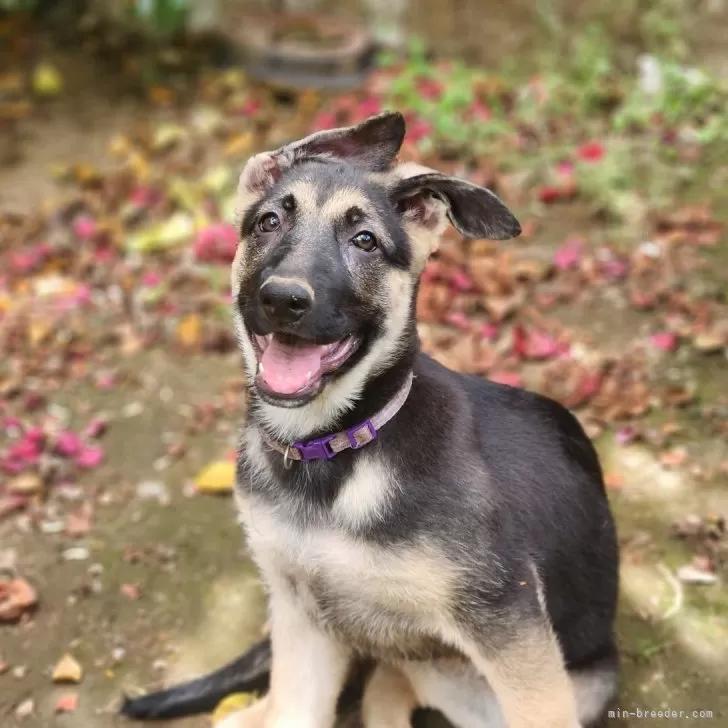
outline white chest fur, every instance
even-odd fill
[[[443,615],[447,613],[455,575],[451,563],[430,544],[418,541],[396,546],[381,546],[355,534],[358,528],[385,515],[396,484],[392,483],[389,474],[371,458],[362,457],[349,480],[345,483],[328,515],[319,517],[304,526],[284,504],[273,505],[262,500],[239,495],[240,512],[252,553],[267,582],[284,580],[293,588],[301,606],[316,621],[366,652],[380,654],[411,654],[430,650]]]

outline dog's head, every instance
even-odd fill
[[[406,132],[402,115],[387,112],[355,126],[318,133],[274,151],[257,154],[246,163],[238,185],[238,221],[241,239],[232,270],[236,326],[249,377],[255,385],[269,422],[282,435],[292,429],[316,429],[352,406],[368,380],[389,367],[414,338],[414,305],[417,281],[448,220],[464,235],[474,238],[506,239],[519,235],[519,223],[498,198],[485,188],[411,164],[392,166]]]

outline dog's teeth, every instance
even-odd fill
[[[263,362],[259,362],[258,367],[258,373],[262,375],[264,372]]]

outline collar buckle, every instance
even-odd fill
[[[304,442],[298,441],[292,444],[300,453],[302,461],[320,460],[324,459],[329,460],[336,456],[337,453],[332,449],[329,443],[336,436],[332,434],[323,437]]]

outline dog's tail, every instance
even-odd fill
[[[242,655],[221,668],[204,676],[179,684],[168,689],[156,692],[134,699],[125,696],[120,711],[123,716],[139,720],[159,720],[176,718],[212,712],[226,696],[239,692],[264,692],[268,687],[272,652],[270,639],[266,638],[252,647]]]

